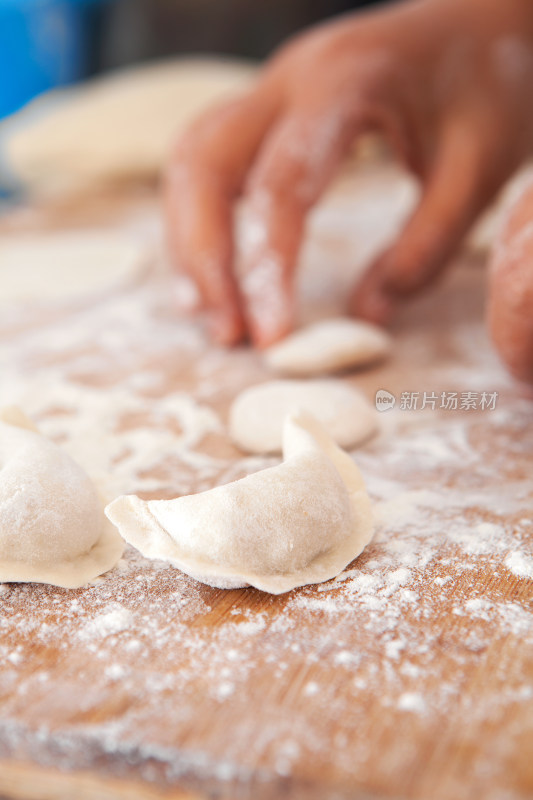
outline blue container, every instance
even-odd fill
[[[51,88],[73,82],[83,76],[87,61],[88,45],[86,38],[86,23],[87,6],[98,0],[0,0],[0,118],[16,111],[35,96]]]

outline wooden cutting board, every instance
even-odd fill
[[[273,597],[252,589],[221,591],[203,585],[160,562],[148,561],[129,548],[114,571],[84,588],[73,591],[33,584],[0,587],[0,795],[11,800],[199,798],[345,800],[373,798],[524,800],[533,796],[533,406],[508,379],[492,353],[483,328],[484,262],[479,255],[463,254],[437,289],[408,307],[394,328],[395,356],[379,369],[341,376],[373,398],[379,388],[396,395],[396,408],[380,414],[381,434],[354,454],[365,476],[377,515],[374,543],[336,580]],[[170,497],[209,488],[277,462],[244,456],[229,441],[225,426],[229,404],[239,389],[272,377],[257,354],[244,347],[230,352],[212,348],[196,323],[176,314],[164,273],[155,265],[134,285],[72,305],[10,309],[0,316],[0,402],[19,402],[45,433],[72,452],[110,498],[126,490],[147,497]],[[387,204],[396,190],[386,175],[379,192],[346,182],[319,213],[304,258],[306,314],[335,309],[346,290],[349,268],[368,255],[370,238],[400,216]],[[111,198],[77,208],[17,212],[3,222],[4,235],[49,226],[134,226],[157,232],[155,200],[149,194],[133,201]],[[358,186],[366,202],[353,212]]]

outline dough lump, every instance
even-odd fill
[[[145,501],[133,495],[120,497],[107,506],[106,513],[125,539],[147,557],[163,559],[200,581],[218,588],[235,588],[250,585],[277,595],[302,585],[326,581],[336,576],[359,554],[372,538],[373,526],[370,503],[360,472],[348,454],[339,449],[316,420],[302,412],[286,419],[283,436],[284,462],[229,484],[201,493],[164,501]]]
[[[71,231],[67,232],[4,237],[0,245],[0,304],[37,301],[58,301],[82,299],[93,294],[111,290],[135,280],[147,265],[150,257],[147,248],[123,234],[92,231]]]
[[[344,318],[332,318],[323,320],[294,332],[281,341],[263,352],[267,365],[283,374],[305,377],[330,373],[349,368],[368,366],[387,357],[391,348],[390,336],[379,327],[366,322]]]
[[[121,557],[124,547],[123,542],[103,515],[103,505],[93,485],[83,470],[62,450],[35,430],[29,421],[17,409],[9,409],[0,414],[0,582],[30,582],[47,583],[67,588],[77,588],[112,568]]]
[[[72,89],[55,91],[53,95],[38,99],[16,116],[12,123],[13,132],[6,140],[7,161],[13,172],[35,192],[41,194],[68,194],[130,179],[144,179],[157,177],[168,158],[170,149],[179,133],[196,116],[210,106],[247,90],[255,75],[255,67],[247,62],[218,58],[206,59],[192,57],[127,68]]]
[[[283,424],[288,414],[300,408],[315,417],[339,446],[346,448],[355,447],[376,432],[378,415],[361,392],[342,381],[333,379],[318,380],[277,380],[250,387],[237,396],[230,409],[229,420],[229,430],[232,440],[243,450],[253,453],[273,453],[281,451]]]

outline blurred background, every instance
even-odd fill
[[[35,96],[51,88],[71,83],[112,68],[172,55],[203,53],[263,58],[287,37],[301,29],[328,17],[373,4],[377,0],[269,0],[265,3],[254,0],[0,0],[0,119],[16,111]]]

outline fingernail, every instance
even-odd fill
[[[389,296],[384,293],[376,293],[369,299],[369,313],[372,319],[376,324],[383,325],[389,322],[393,316],[396,309],[396,305],[390,296]]]
[[[292,303],[282,295],[274,297],[263,296],[254,300],[248,307],[248,321],[254,343],[259,347],[264,348],[284,337],[289,333],[293,326],[293,310]]]
[[[390,296],[378,290],[374,290],[371,292],[367,291],[361,298],[357,297],[351,304],[351,310],[353,314],[375,324],[384,325],[390,321],[396,309],[396,305]]]
[[[281,321],[277,320],[267,321],[263,320],[259,323],[256,321],[251,324],[251,333],[254,344],[261,349],[268,347],[273,344],[282,339],[290,333],[293,327],[291,320],[287,319]]]
[[[238,316],[226,309],[211,312],[208,319],[208,325],[211,337],[215,343],[224,346],[230,346],[236,344],[243,338],[244,332],[244,326]]]
[[[286,284],[285,271],[279,260],[273,257],[264,257],[259,263],[255,265],[243,279],[241,288],[246,301],[246,312],[249,325],[255,344],[261,347],[267,346],[280,338],[291,330],[294,316],[293,303],[290,291]]]
[[[201,298],[198,290],[192,280],[185,276],[178,276],[172,280],[170,290],[175,304],[177,308],[185,313],[192,313],[201,309]]]

